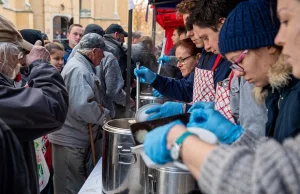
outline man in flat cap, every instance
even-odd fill
[[[96,75],[95,67],[99,65],[104,55],[104,51],[105,45],[103,37],[95,33],[90,33],[85,35],[84,35],[79,43],[79,48],[73,57],[66,64],[61,74],[65,82],[70,98],[70,105],[66,120],[61,130],[54,132],[48,136],[49,140],[52,144],[52,148],[54,173],[54,188],[55,192],[60,194],[64,193],[73,194],[77,194],[84,183],[86,176],[85,164],[87,160],[90,144],[89,130],[88,125],[93,124],[93,137],[95,137],[98,132],[98,128],[104,124],[110,118],[108,110],[101,106],[102,102],[99,91],[101,84],[99,79]]]
[[[41,42],[37,41],[34,46],[24,40],[20,33],[10,21],[0,15],[0,97],[0,126],[1,130],[6,127],[5,134],[8,130],[12,130],[19,142],[10,142],[9,146],[4,146],[3,143],[7,138],[2,139],[4,135],[0,134],[1,150],[1,169],[5,169],[1,175],[0,193],[8,193],[13,194],[17,193],[30,194],[40,194],[38,181],[36,157],[33,142],[33,140],[47,134],[60,128],[64,122],[67,114],[68,106],[68,94],[61,76],[49,62],[50,55],[46,49],[41,46]],[[14,80],[20,69],[20,65],[27,66],[30,72],[26,86],[27,87],[15,88],[14,84]],[[10,146],[18,146],[19,143],[22,149],[12,154],[8,152],[4,154]],[[20,163],[25,163],[24,168],[16,168]]]

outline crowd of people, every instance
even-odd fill
[[[67,39],[60,42],[50,42],[46,34],[34,29],[18,29],[7,19],[0,15],[0,123],[1,153],[2,157],[0,193],[49,194],[74,194],[79,192],[91,170],[91,141],[96,141],[102,138],[102,127],[108,120],[125,117],[125,106],[133,107],[135,103],[135,89],[130,93],[131,97],[128,102],[124,88],[127,70],[132,72],[131,89],[136,87],[135,78],[139,77],[144,89],[153,88],[153,95],[168,98],[167,102],[146,111],[150,120],[186,113],[190,113],[189,123],[185,124],[178,120],[152,130],[145,136],[144,151],[155,163],[162,164],[175,161],[184,163],[198,182],[201,192],[206,193],[262,193],[300,193],[300,172],[298,167],[300,162],[300,67],[298,63],[299,39],[298,25],[300,0],[182,0],[177,6],[177,14],[183,18],[185,24],[173,30],[172,40],[174,45],[167,54],[157,58],[155,52],[155,47],[151,38],[139,32],[132,33],[132,69],[127,69],[127,50],[124,39],[129,35],[119,24],[111,24],[105,30],[97,24],[90,24],[84,27],[79,24],[72,24],[65,35]],[[200,138],[189,128],[199,128],[207,130],[217,137],[219,145],[210,145]],[[161,73],[157,74],[159,63],[164,64]],[[138,69],[134,68],[137,61],[143,65]]]

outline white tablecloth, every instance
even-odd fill
[[[78,194],[102,194],[102,158],[100,158],[100,159],[86,181],[81,189]]]

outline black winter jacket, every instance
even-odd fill
[[[64,122],[67,114],[68,106],[68,94],[64,84],[64,82],[59,72],[47,62],[42,60],[36,60],[29,66],[28,87],[14,88],[13,81],[4,75],[0,73],[0,117],[12,130],[16,135],[20,142],[23,150],[26,164],[30,179],[29,181],[30,193],[35,194],[39,193],[39,188],[37,174],[37,169],[35,151],[33,145],[33,140],[39,137],[60,129]]]

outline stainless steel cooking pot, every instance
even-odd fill
[[[140,156],[135,154],[131,152],[131,147],[135,146],[134,142],[131,136],[130,127],[130,121],[135,119],[115,119],[117,120],[112,120],[106,123],[103,128],[103,152],[102,157],[103,161],[102,166],[102,180],[103,192],[109,194],[123,193],[130,194],[139,194],[144,193],[145,177],[145,165]]]
[[[176,167],[167,167],[165,168],[148,169],[148,175],[146,185],[146,192],[150,194],[187,194],[197,188],[197,185],[195,184],[195,180],[190,173],[191,172],[185,171]]]
[[[156,97],[149,95],[140,95],[140,107],[141,107],[147,104],[157,103],[162,104],[167,101],[167,99],[163,97]]]

